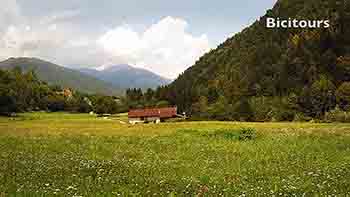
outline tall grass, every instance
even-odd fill
[[[117,195],[168,196],[176,195],[183,196],[203,195],[212,196],[281,196],[323,196],[332,195],[343,196],[350,195],[350,138],[347,125],[308,124],[304,125],[272,124],[228,123],[206,122],[153,125],[123,126],[114,122],[76,115],[72,119],[68,117],[54,120],[58,124],[53,129],[40,124],[52,121],[49,116],[33,120],[19,120],[7,121],[8,127],[4,127],[5,120],[0,120],[0,128],[9,130],[1,130],[0,141],[0,190],[6,194],[29,196],[30,195],[107,196]],[[255,137],[248,140],[240,140],[240,135],[252,133]],[[93,132],[87,122],[96,123],[95,128],[99,132]],[[18,129],[16,134],[8,134],[12,125]],[[49,129],[51,132],[38,132],[37,129]],[[101,131],[108,128],[112,131]],[[79,122],[84,124],[73,126]],[[79,135],[79,128],[83,132]],[[71,133],[67,131],[77,129]],[[27,134],[22,130],[29,130]],[[55,129],[59,134],[54,134]],[[89,129],[89,134],[84,133]]]

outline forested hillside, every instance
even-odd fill
[[[279,0],[273,8],[267,11],[265,15],[251,25],[199,59],[192,67],[187,70],[176,80],[166,88],[168,92],[167,98],[181,109],[197,116],[219,119],[234,119],[262,121],[275,119],[280,120],[288,120],[305,117],[323,117],[327,111],[333,110],[337,105],[342,110],[348,110],[350,101],[350,6],[343,0]],[[330,20],[331,28],[307,29],[268,29],[265,24],[267,17],[286,19],[290,18],[308,20]]]

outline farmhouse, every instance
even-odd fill
[[[129,123],[132,124],[143,123],[147,123],[151,122],[155,123],[159,123],[164,120],[167,119],[177,117],[177,107],[169,107],[165,108],[156,108],[142,109],[130,110],[128,114]]]

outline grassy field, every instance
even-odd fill
[[[90,115],[55,113],[30,113],[17,118],[0,118],[0,195],[34,196],[39,195],[82,196],[114,196],[118,195],[155,196],[301,196],[350,196],[350,124],[275,123],[197,122],[191,122],[138,125],[123,124],[126,116],[116,116],[111,119],[96,118]],[[240,140],[242,128],[251,128],[256,131],[255,138],[250,140]]]

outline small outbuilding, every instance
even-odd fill
[[[130,110],[128,114],[129,123],[131,124],[144,123],[148,123],[152,122],[155,123],[159,123],[163,120],[177,117],[177,107],[167,107],[165,108],[156,108],[140,109]]]

